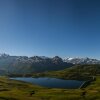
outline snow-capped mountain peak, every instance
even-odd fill
[[[64,62],[76,64],[100,64],[100,60],[89,58],[88,57],[82,58],[77,57],[73,58],[67,57],[69,58],[66,58],[65,57]]]

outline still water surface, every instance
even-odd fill
[[[55,78],[44,77],[46,78],[42,77],[38,78],[34,78],[30,77],[31,78],[21,77],[17,77],[15,78],[9,78],[12,79],[22,81],[31,83],[45,87],[52,88],[59,88],[70,89],[74,89],[78,88],[82,85],[84,81],[72,80],[67,80]]]

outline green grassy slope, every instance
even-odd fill
[[[13,80],[9,80],[9,79],[4,77],[0,77],[0,100],[100,100],[100,85],[99,87],[100,81],[100,77],[97,77],[97,80],[94,82],[84,90],[80,89],[59,89],[53,88],[55,89],[50,88],[46,88],[35,85],[34,85],[27,83]],[[81,96],[82,91],[86,91],[86,96],[84,97]],[[35,94],[31,96],[30,94],[34,89],[35,93]]]
[[[44,77],[42,76],[46,77],[44,76],[53,77],[62,78],[67,79],[71,79],[84,80],[85,79],[86,80],[90,78],[88,77],[96,76],[100,75],[100,65],[77,65],[73,66],[73,67],[58,71],[47,72],[43,73],[33,74],[33,76],[38,76],[36,77],[40,76],[39,77],[41,76]]]

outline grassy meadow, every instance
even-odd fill
[[[48,88],[42,87],[28,83],[23,82],[19,81],[11,80],[9,78],[5,77],[0,77],[0,100],[100,100],[100,77],[98,76],[96,80],[97,81],[92,82],[89,86],[84,89],[64,89]],[[81,95],[83,91],[86,91],[86,96],[81,96]],[[30,95],[32,91],[35,91],[35,94],[31,95]]]

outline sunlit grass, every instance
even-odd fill
[[[81,89],[66,89],[46,88],[35,85],[33,85],[28,83],[12,80],[7,79],[9,78],[4,77],[0,77],[0,100],[85,100],[85,99],[88,100],[100,100],[100,85],[99,87],[100,81],[100,77],[97,77],[97,80],[91,84],[91,85],[86,88],[85,87],[86,94],[85,98],[82,97],[81,95],[82,91],[85,91]],[[35,94],[31,95],[33,96],[30,95],[31,91],[35,90],[33,91],[35,91]]]

